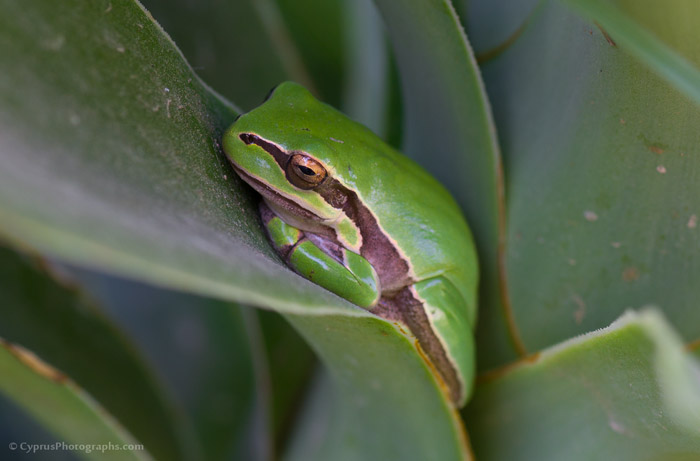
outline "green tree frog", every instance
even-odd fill
[[[238,118],[223,136],[223,148],[236,173],[262,195],[260,215],[272,245],[283,260],[297,273],[357,305],[385,318],[405,325],[415,337],[431,368],[454,403],[462,407],[471,391],[474,369],[473,329],[476,319],[477,259],[470,231],[456,203],[443,186],[418,165],[386,144],[368,129],[329,106],[318,101],[302,86],[287,81],[275,88],[263,104]],[[426,137],[440,133],[424,133]]]

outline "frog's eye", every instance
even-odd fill
[[[319,185],[327,176],[326,169],[316,160],[308,156],[301,154],[294,154],[291,158],[287,166],[287,178],[292,184],[301,189],[307,190],[312,189]]]

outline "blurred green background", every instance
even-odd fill
[[[698,147],[700,143],[700,4],[693,0],[442,1],[438,0],[255,0],[63,2],[0,0],[0,338],[0,456],[4,459],[152,458],[159,459],[627,459],[700,459],[700,335],[698,300]],[[480,373],[474,398],[460,414],[452,410],[413,346],[396,328],[290,273],[269,248],[255,212],[256,196],[234,176],[219,147],[221,134],[237,115],[258,105],[272,87],[284,80],[296,80],[418,161],[448,187],[465,211],[478,244],[482,276],[477,346]],[[16,442],[143,443],[143,451],[46,450],[33,454],[9,447]],[[46,378],[14,344],[33,352],[62,374]]]

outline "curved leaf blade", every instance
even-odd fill
[[[102,454],[109,459],[130,460],[151,459],[143,447],[112,419],[110,415],[62,374],[43,362],[31,352],[2,340],[0,346],[0,392],[29,413],[46,429],[61,438],[61,442],[70,445],[94,447],[120,447],[116,449],[106,448]],[[19,445],[14,448],[10,447],[1,447],[11,453],[23,448]]]
[[[465,12],[461,22],[465,25],[466,31],[478,59],[490,56],[503,50],[513,41],[527,24],[530,16],[544,0],[523,0],[516,3],[506,0],[460,0],[464,5]]]
[[[200,77],[215,89],[247,111],[258,105],[265,94],[282,81],[292,79],[311,87],[308,75],[294,46],[273,0],[205,1],[200,2],[147,0],[142,2],[173,39]]]
[[[472,459],[459,415],[452,407],[445,394],[436,390],[440,385],[428,366],[413,349],[414,338],[399,332],[400,327],[375,318],[350,318],[341,316],[311,317],[287,315],[287,319],[307,338],[328,369],[330,380],[321,384],[322,390],[313,390],[310,406],[297,435],[303,441],[292,446],[285,460],[382,460],[391,459],[414,460],[438,459],[446,461]],[[317,391],[322,401],[315,401],[314,396]],[[328,423],[319,427],[318,420]]]
[[[345,0],[327,0],[320,2],[316,0],[264,0],[261,4],[270,4],[267,9],[272,9],[274,4],[280,13],[280,22],[284,22],[284,28],[289,31],[289,40],[294,42],[297,48],[314,84],[318,98],[336,107],[340,107],[342,91],[342,84],[346,71],[343,53],[344,37],[344,6]],[[269,34],[279,34],[279,30],[270,28]],[[305,84],[304,80],[297,83]]]
[[[355,0],[343,2],[344,19],[345,65],[347,69],[343,94],[343,112],[354,120],[366,126],[383,139],[387,140],[391,93],[390,64],[388,47],[381,18],[372,0]]]
[[[96,300],[113,321],[133,342],[158,380],[162,394],[177,404],[178,412],[169,416],[172,422],[182,421],[190,431],[189,435],[197,449],[189,458],[208,459],[224,459],[269,460],[273,451],[272,435],[268,416],[270,401],[267,366],[257,332],[256,311],[227,302],[163,289],[124,279],[61,265],[61,272],[78,284],[91,298]],[[125,389],[120,393],[132,402],[137,396]],[[148,419],[138,415],[152,431],[154,424],[148,424]],[[109,377],[115,382],[120,378]]]
[[[293,327],[280,315],[275,312],[260,310],[256,312],[262,334],[267,361],[269,365],[269,380],[271,384],[272,404],[272,422],[277,447],[284,447],[288,442],[294,443],[289,437],[298,423],[299,410],[303,396],[306,392],[314,369],[318,364],[314,354],[310,347]]]
[[[700,313],[697,308],[698,287],[694,277],[700,235],[695,231],[698,217],[697,147],[700,143],[700,109],[684,94],[677,91],[620,48],[612,45],[595,25],[584,21],[556,1],[542,7],[529,27],[504,53],[484,64],[482,70],[487,83],[502,141],[509,190],[507,272],[515,322],[527,350],[535,351],[584,332],[609,324],[628,306],[656,304],[683,336],[690,340],[699,337]]]
[[[49,273],[46,263],[38,259],[32,261],[0,246],[0,291],[4,295],[0,315],[0,334],[4,339],[40,354],[43,360],[67,374],[88,392],[126,428],[140,440],[154,456],[185,460],[193,451],[192,435],[180,419],[180,414],[133,347],[109,319],[82,293],[75,287],[57,282]]]
[[[9,70],[0,74],[0,234],[13,242],[29,245],[71,261],[186,290],[261,305],[277,304],[278,308],[306,312],[312,309],[359,313],[345,301],[291,273],[271,250],[260,228],[252,198],[233,172],[218,146],[220,136],[236,113],[199,82],[172,43],[138,5],[126,1],[105,9],[75,1],[69,15],[54,15],[52,2],[37,2],[28,7],[22,2],[5,0],[0,5],[0,63]]]
[[[597,21],[612,36],[614,41],[649,66],[649,68],[694,100],[698,104],[700,104],[700,69],[695,65],[681,54],[665,43],[619,8],[615,6],[614,2],[603,0],[564,0],[593,20]],[[684,2],[667,5],[659,3],[652,5],[635,4],[631,9],[644,9],[649,10],[649,6],[663,17],[670,11],[678,13],[682,12],[685,18],[697,18],[700,12],[697,2]],[[692,30],[685,31],[691,36],[689,43],[697,42],[697,37]]]
[[[544,351],[517,365],[485,377],[478,385],[472,405],[468,408],[467,419],[478,459],[488,460],[510,459],[514,460],[547,459],[588,460],[614,455],[619,460],[661,459],[668,460],[690,460],[700,455],[700,363],[685,351],[680,340],[660,315],[654,311],[645,311],[639,314],[629,312],[609,327],[571,340]]]

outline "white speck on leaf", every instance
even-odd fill
[[[611,246],[614,248],[620,248],[621,244],[620,242],[611,242]]]
[[[342,144],[344,144],[344,141],[331,137],[329,137],[329,139],[335,142]]]
[[[598,216],[595,212],[588,210],[583,213],[585,219],[590,222],[594,222],[598,220]]]
[[[572,298],[573,302],[577,305],[577,309],[575,310],[573,315],[575,320],[576,324],[580,325],[585,315],[586,309],[586,304],[580,296],[575,294]]]
[[[362,408],[367,406],[368,404],[367,400],[365,397],[361,396],[357,396],[355,399],[355,403],[357,407]]]
[[[656,169],[660,174],[665,174],[667,172],[666,168],[662,165],[658,165]]]
[[[611,419],[610,421],[609,419],[609,427],[614,431],[617,433],[624,434],[626,431],[623,425]]]
[[[689,229],[693,229],[697,227],[697,223],[698,219],[697,215],[693,214],[694,215],[691,215],[688,221],[687,226]]]
[[[116,51],[120,53],[124,53],[125,51],[125,47],[121,45],[119,45],[116,47]]]
[[[345,358],[348,364],[352,365],[353,367],[357,367],[359,363],[355,357],[349,354],[346,354]]]
[[[59,35],[53,38],[44,40],[42,43],[44,47],[52,51],[58,51],[62,48],[65,43],[65,38],[63,35]]]

